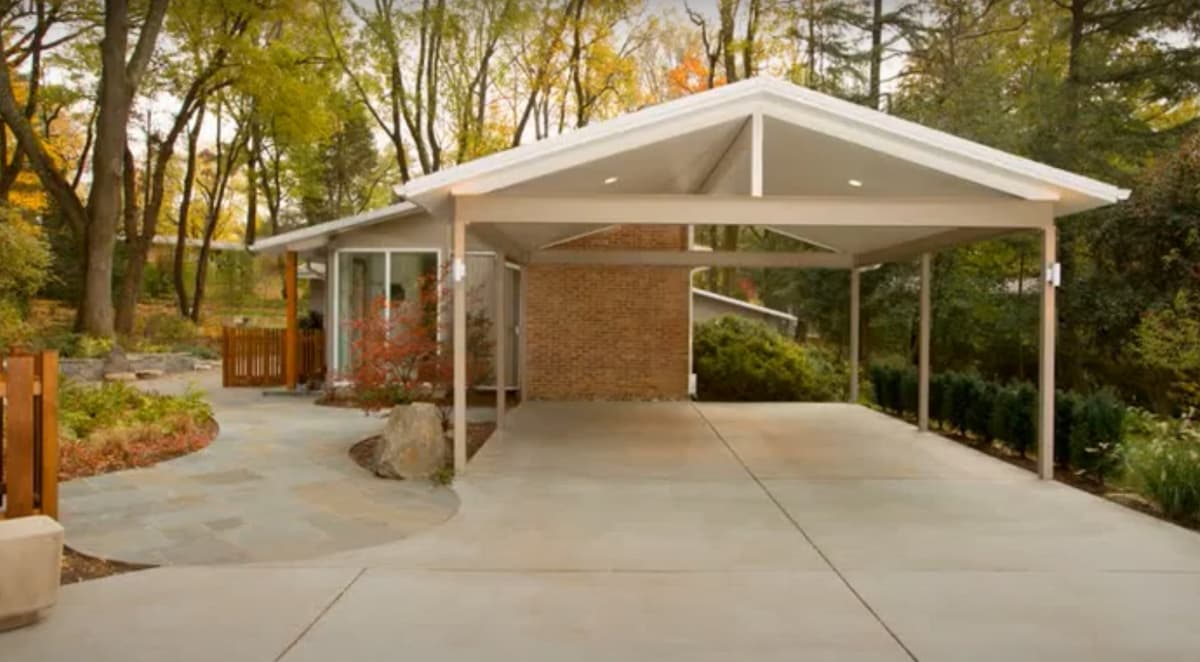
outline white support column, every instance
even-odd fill
[[[931,269],[932,257],[930,253],[922,253],[920,265],[920,312],[918,390],[918,429],[926,432],[929,428],[929,396],[930,362],[931,308]]]
[[[507,280],[508,276],[504,252],[496,252],[494,270],[495,311],[494,316],[495,346],[493,354],[494,371],[496,383],[496,429],[503,428],[506,406],[508,376],[507,361],[508,313],[506,303]]]
[[[467,457],[466,441],[467,437],[467,427],[466,412],[467,404],[466,279],[466,224],[456,213],[453,224],[453,242],[451,275],[453,288],[452,336],[453,340],[453,437],[454,467],[456,475],[461,475],[465,469]]]
[[[857,403],[859,399],[860,321],[860,285],[861,275],[859,269],[853,267],[849,272],[850,306],[849,327],[849,366],[850,372],[849,403]]]
[[[760,199],[763,195],[764,165],[764,127],[763,116],[761,112],[754,112],[751,119],[751,168],[750,195]]]
[[[1056,306],[1056,289],[1059,279],[1057,263],[1057,229],[1052,225],[1044,230],[1042,247],[1043,281],[1041,287],[1041,306],[1039,344],[1039,401],[1038,424],[1038,474],[1041,479],[1048,480],[1053,479],[1054,473],[1055,362]]]

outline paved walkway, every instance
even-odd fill
[[[282,395],[264,396],[260,389],[221,389],[219,370],[138,383],[143,388],[178,393],[190,386],[207,391],[220,427],[219,435],[205,450],[154,466],[71,481],[62,485],[61,515],[69,544],[80,551],[106,558],[150,564],[218,563],[301,559],[398,540],[447,520],[458,508],[458,499],[449,488],[436,488],[425,482],[386,481],[376,478],[350,461],[346,451],[353,442],[379,432],[383,421],[355,410],[316,407],[310,398]]]
[[[1200,536],[1055,483],[1039,482],[1023,471],[876,413],[848,405],[525,404],[514,411],[503,437],[488,443],[456,486],[463,506],[449,522],[406,540],[305,561],[269,565],[163,568],[67,587],[51,617],[36,627],[0,636],[0,660],[196,661],[441,660],[856,660],[1195,660],[1200,646]]]

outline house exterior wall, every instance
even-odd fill
[[[688,395],[690,308],[690,269],[677,267],[565,265],[536,264],[526,267],[525,334],[527,399],[600,399],[604,400],[685,399]],[[678,226],[620,226],[558,246],[562,249],[682,250],[686,248],[686,228]]]
[[[697,324],[721,317],[732,315],[766,323],[789,337],[795,332],[795,321],[748,308],[724,302],[696,294],[693,297],[693,320]]]

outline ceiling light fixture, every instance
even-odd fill
[[[855,179],[849,179],[847,183],[852,187],[859,188],[863,187],[863,182],[859,180]]]
[[[610,185],[615,183],[620,179],[616,176],[611,176],[607,178],[602,182],[606,185]]]

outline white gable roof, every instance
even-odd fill
[[[1128,190],[1026,159],[852,103],[782,81],[759,77],[677,99],[567,133],[495,154],[410,181],[400,190],[404,196],[433,211],[451,193],[483,193],[498,191],[562,173],[596,161],[650,148],[642,157],[652,157],[654,145],[682,137],[694,142],[702,135],[729,130],[757,112],[781,128],[790,127],[834,139],[820,144],[825,147],[838,144],[879,154],[894,172],[896,163],[907,162],[935,174],[1003,194],[1027,199],[1056,201],[1056,214],[1061,216],[1110,204],[1128,196]],[[793,159],[827,159],[833,157],[827,149],[815,154],[780,154],[779,170],[789,170]],[[678,159],[700,161],[699,157],[678,153]],[[730,140],[723,138],[714,142],[727,149]]]

